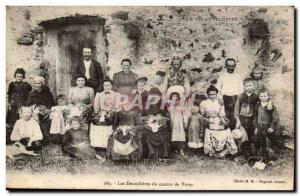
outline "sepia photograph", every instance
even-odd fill
[[[295,7],[291,6],[6,6],[6,162],[6,189],[51,190],[89,190],[172,191],[295,191],[295,130],[295,80]]]

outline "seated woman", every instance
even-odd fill
[[[69,94],[68,101],[71,106],[70,109],[70,118],[73,116],[79,116],[83,117],[84,120],[88,119],[89,116],[92,110],[93,103],[94,99],[94,91],[91,87],[87,87],[86,84],[87,79],[84,75],[79,75],[75,77],[76,85],[76,87],[72,87],[69,92]]]
[[[40,127],[37,121],[32,118],[33,112],[31,107],[26,107],[22,106],[20,110],[20,119],[16,121],[10,138],[12,142],[13,141],[19,141],[23,144],[22,140],[28,140],[25,145],[27,150],[41,150],[42,147],[41,142],[43,138],[43,136]]]
[[[95,147],[96,148],[107,148],[107,144],[109,136],[112,134],[112,128],[113,120],[114,116],[117,111],[117,104],[118,98],[120,94],[113,91],[112,90],[112,81],[108,79],[103,81],[103,85],[104,91],[100,93],[97,93],[96,96],[94,104],[94,113],[92,122],[90,128],[90,134],[91,146]]]
[[[109,137],[107,149],[107,158],[110,160],[139,160],[142,155],[142,144],[141,140],[142,136],[141,126],[137,124],[139,124],[139,113],[132,111],[132,107],[128,101],[123,103],[121,111],[117,113],[114,120],[113,129],[114,130],[113,134]]]
[[[28,106],[35,106],[33,118],[35,118],[38,122],[40,126],[43,136],[43,144],[47,145],[50,141],[50,130],[51,122],[49,118],[51,110],[50,111],[51,107],[55,105],[55,102],[52,94],[49,88],[45,84],[45,78],[41,76],[35,76],[33,79],[33,89],[29,94],[26,104]]]
[[[85,159],[96,158],[100,160],[103,160],[96,152],[94,148],[90,146],[90,141],[88,136],[88,132],[87,130],[82,128],[83,121],[82,121],[81,117],[77,116],[73,116],[70,121],[70,123],[71,129],[67,130],[62,140],[62,151],[72,157],[73,157],[85,160]]]
[[[154,100],[150,106],[149,110],[147,110],[146,123],[145,127],[143,130],[143,155],[147,158],[168,158],[170,154],[170,121],[165,112],[164,109],[161,109],[161,93],[158,89],[152,88],[149,92],[149,99],[159,99],[159,101],[155,104]]]
[[[220,105],[219,101],[217,99],[218,90],[215,86],[210,86],[207,90],[208,99],[201,102],[200,107],[200,111],[203,116],[205,121],[206,121],[204,139],[204,153],[210,156],[223,157],[228,154],[233,154],[237,153],[237,147],[235,143],[230,130],[228,127],[228,122],[225,116],[224,106]]]

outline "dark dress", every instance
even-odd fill
[[[41,92],[34,90],[30,92],[27,100],[26,105],[29,106],[33,105],[40,106],[44,107],[44,111],[42,115],[41,112],[38,117],[39,121],[39,124],[41,128],[41,130],[43,134],[43,141],[46,145],[49,142],[50,138],[50,130],[51,122],[49,118],[50,111],[51,107],[55,105],[54,99],[52,94],[50,90],[47,86],[44,86],[41,91]]]
[[[62,151],[68,154],[69,156],[78,158],[83,159],[93,158],[97,155],[94,148],[90,146],[90,142],[87,130],[81,128],[77,130],[71,129],[67,130],[62,140]]]
[[[161,125],[158,130],[157,132],[153,132],[150,127],[146,126],[143,130],[143,153],[146,158],[168,158],[170,154],[170,122],[168,118],[163,118],[162,116],[162,118],[158,120],[160,125]]]
[[[108,140],[107,151],[107,158],[110,160],[137,160],[141,159],[142,155],[142,141],[141,143],[142,135],[142,126],[138,125],[139,121],[139,114],[133,111],[121,111],[116,114],[115,120],[113,126],[114,133],[110,136]],[[120,126],[130,126],[128,133],[124,135],[120,129]]]
[[[9,123],[9,125],[13,126],[14,124],[19,118],[18,110],[27,103],[26,102],[26,101],[30,92],[32,89],[32,87],[26,82],[12,82],[9,84],[8,91],[8,102],[10,105],[10,110],[8,111],[7,118],[7,123]]]
[[[122,71],[118,72],[113,75],[113,79],[114,89],[121,94],[130,96],[132,95],[132,91],[136,86],[135,82],[138,78],[138,74],[135,73],[131,71],[128,73],[126,73]]]

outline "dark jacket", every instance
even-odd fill
[[[266,106],[264,107],[262,107],[260,103],[257,103],[254,113],[254,127],[257,128],[258,126],[258,124],[269,125],[272,129],[276,130],[276,128],[278,124],[279,120],[279,116],[275,106],[273,104],[273,106],[272,110],[268,110]]]
[[[235,106],[235,109],[234,114],[237,119],[239,116],[248,117],[253,117],[255,108],[256,107],[259,100],[258,96],[254,93],[252,93],[249,97],[245,92],[238,96]]]
[[[48,109],[55,105],[55,102],[52,94],[50,90],[47,86],[44,86],[41,92],[34,90],[30,92],[26,103],[27,106],[36,105],[44,106]]]
[[[91,62],[90,69],[89,67],[90,80],[89,78],[86,85],[93,88],[95,92],[101,92],[102,90],[104,76],[103,73],[100,63],[95,60],[92,59]],[[75,67],[75,69],[73,73],[73,85],[75,85],[75,77],[78,75],[85,75],[86,71],[85,65],[83,60],[81,60],[79,64]]]

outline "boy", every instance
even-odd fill
[[[277,136],[279,135],[277,127],[279,120],[278,112],[277,111],[274,105],[272,105],[272,109],[267,107],[269,103],[270,99],[270,98],[268,90],[264,89],[262,89],[259,94],[259,97],[260,103],[258,103],[255,110],[254,119],[254,128],[255,128],[253,140],[254,144],[255,144],[256,150],[258,150],[257,154],[267,161],[277,159],[277,157],[275,153],[271,147],[272,147],[270,143],[275,141]]]
[[[42,146],[41,141],[43,140],[43,136],[39,125],[37,121],[32,118],[33,112],[31,107],[27,107],[23,106],[20,111],[20,119],[16,121],[12,133],[10,137],[11,141],[21,141],[24,139],[29,139],[29,142],[26,147],[27,150],[41,150]]]
[[[254,84],[252,79],[250,78],[246,78],[243,82],[244,88],[244,92],[238,96],[235,106],[235,110],[234,112],[235,118],[237,122],[236,124],[236,128],[240,128],[241,125],[246,131],[250,141],[254,134],[253,119],[254,121],[254,110],[256,106],[258,101],[258,97],[254,92]]]

